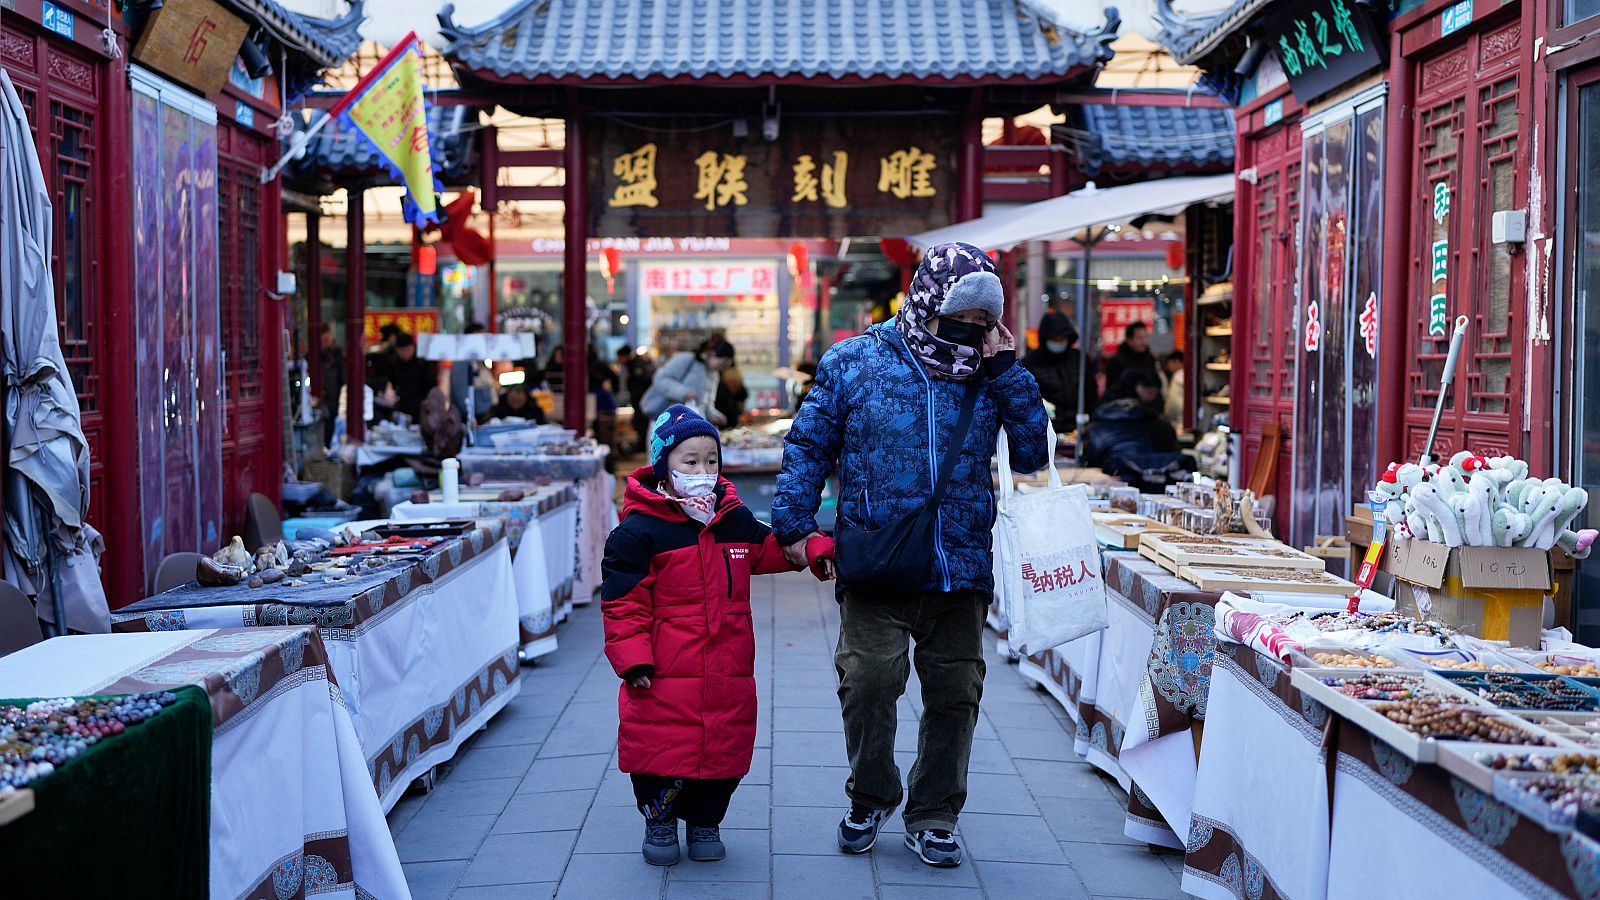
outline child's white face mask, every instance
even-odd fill
[[[673,487],[676,493],[683,497],[689,498],[708,497],[713,495],[718,478],[718,474],[709,474],[691,475],[673,471],[671,475]]]

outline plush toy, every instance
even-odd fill
[[[1594,529],[1584,529],[1577,532],[1563,531],[1556,542],[1568,555],[1575,559],[1585,559],[1590,554],[1592,546],[1600,533]]]
[[[1426,520],[1431,541],[1437,533],[1448,547],[1462,547],[1462,526],[1457,512],[1452,503],[1436,485],[1430,482],[1418,486],[1409,493]]]

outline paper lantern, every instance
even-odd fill
[[[1184,268],[1183,247],[1181,243],[1173,241],[1166,244],[1166,267],[1171,270],[1180,271]]]
[[[419,274],[425,276],[433,276],[437,271],[437,253],[435,247],[431,245],[423,245],[418,248],[416,256],[416,266]]]
[[[809,270],[809,259],[807,247],[802,243],[797,242],[789,245],[788,252],[789,269],[792,275],[798,276]]]

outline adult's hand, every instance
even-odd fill
[[[725,415],[719,411],[711,410],[709,421],[714,425],[720,428],[728,425],[728,421]]]
[[[697,392],[691,390],[686,393],[683,400],[683,404],[693,404],[700,398]]]
[[[812,538],[818,536],[815,531],[799,541],[784,547],[783,550],[786,560],[795,567],[804,568],[810,564],[807,553],[807,545]]]
[[[984,346],[982,351],[985,358],[992,357],[1001,352],[1010,351],[1014,352],[1016,348],[1015,338],[1003,324],[997,323],[994,329],[986,333]]]

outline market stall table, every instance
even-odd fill
[[[511,549],[519,610],[520,652],[525,663],[557,649],[556,625],[570,612],[577,559],[578,491],[569,483],[541,485],[493,484],[461,489],[456,504],[444,504],[442,491],[431,491],[428,503],[405,502],[395,505],[390,514],[394,521],[418,521],[465,518],[498,518],[503,520]],[[521,500],[499,500],[505,490],[514,488],[525,492]]]
[[[385,811],[393,807],[410,782],[453,756],[460,744],[499,711],[519,690],[517,593],[508,549],[500,522],[486,520],[465,534],[436,544],[421,558],[392,564],[344,582],[290,586],[287,581],[255,589],[244,586],[207,588],[194,583],[142,600],[112,615],[115,632],[171,631],[200,628],[313,624],[320,629],[362,747],[371,780]]]
[[[329,652],[312,627],[217,628],[153,633],[74,636],[52,639],[0,659],[0,692],[8,696],[47,697],[134,693],[196,685],[207,694],[214,727],[210,758],[209,893],[212,898],[268,898],[310,895],[345,897],[410,897],[388,827],[365,767],[361,747],[329,665]],[[141,817],[149,810],[118,810],[110,797],[114,814]],[[93,847],[81,848],[85,864],[95,865]]]

